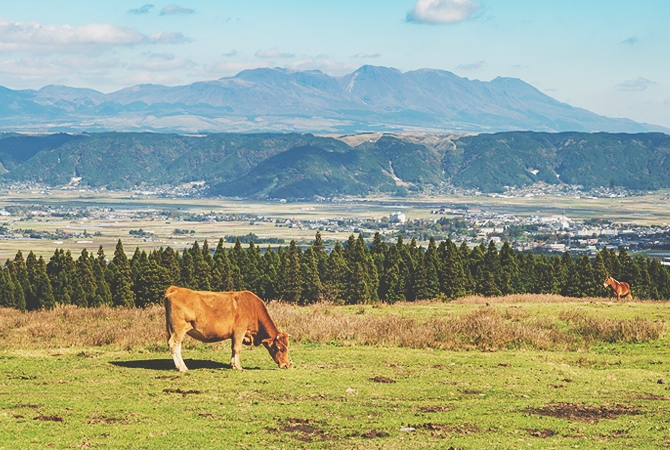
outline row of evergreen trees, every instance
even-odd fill
[[[516,252],[505,242],[499,251],[493,241],[487,246],[483,244],[471,249],[463,242],[459,247],[449,239],[438,244],[432,238],[426,249],[417,246],[415,239],[406,244],[400,236],[395,244],[387,245],[377,233],[371,245],[367,245],[362,236],[351,235],[344,246],[338,243],[328,253],[318,231],[314,242],[304,250],[292,241],[289,246],[263,251],[252,242],[244,249],[239,241],[230,249],[225,248],[222,238],[212,254],[206,240],[202,246],[197,243],[180,253],[169,247],[148,252],[137,249],[129,260],[119,239],[111,262],[107,259],[101,246],[96,255],[86,250],[75,260],[69,251],[57,249],[47,263],[31,251],[26,258],[19,251],[13,260],[8,260],[0,272],[0,306],[31,310],[53,307],[57,304],[73,304],[84,307],[107,305],[141,307],[160,302],[167,287],[177,285],[199,290],[229,291],[250,289],[264,299],[279,299],[298,304],[309,304],[323,299],[354,304],[382,301],[390,302],[437,298],[450,299],[472,294],[492,296],[520,293],[552,293],[575,297],[608,296],[610,292],[602,285],[606,275],[631,284],[635,298],[670,299],[670,272],[657,260],[639,256],[632,258],[623,247],[617,252],[605,248],[592,259],[583,254],[574,259],[567,251],[559,257]]]

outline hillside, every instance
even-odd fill
[[[107,94],[88,89],[81,89],[64,86],[47,86],[38,90],[13,90],[0,87],[0,130],[17,131],[51,131],[90,132],[113,131],[208,132],[266,132],[355,133],[373,131],[397,132],[402,131],[439,133],[452,132],[489,132],[519,130],[592,132],[596,131],[631,132],[668,131],[662,127],[637,123],[627,119],[607,118],[553,99],[521,80],[513,78],[499,78],[486,82],[459,77],[448,71],[423,69],[403,73],[396,69],[367,65],[345,76],[333,77],[318,71],[293,71],[279,68],[246,70],[234,76],[182,86],[138,85]]]
[[[659,133],[621,134],[568,132],[562,133],[507,132],[469,136],[409,135],[382,135],[369,139],[319,137],[309,134],[226,134],[190,135],[143,133],[114,133],[34,135],[0,134],[0,182],[33,181],[54,185],[65,185],[73,177],[82,177],[81,183],[88,186],[126,189],[138,186],[174,186],[187,182],[205,180],[210,195],[269,198],[303,198],[382,193],[401,195],[439,188],[443,183],[488,192],[501,192],[508,186],[522,187],[538,182],[582,185],[588,188],[613,185],[634,189],[670,188],[670,136]],[[349,145],[343,141],[361,143]]]

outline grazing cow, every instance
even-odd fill
[[[196,291],[171,285],[166,291],[164,301],[166,312],[166,324],[169,348],[177,369],[183,373],[188,370],[181,356],[181,344],[186,334],[202,342],[216,342],[228,339],[232,341],[231,368],[242,370],[240,362],[240,352],[243,344],[259,346],[263,344],[279,367],[283,369],[290,366],[288,334],[279,332],[269,314],[263,301],[250,291],[232,292],[218,292]]]
[[[604,282],[604,287],[610,286],[613,292],[617,296],[617,300],[620,300],[620,297],[628,295],[632,300],[632,293],[629,284],[625,282],[619,282],[611,277],[607,277]]]

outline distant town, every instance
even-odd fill
[[[517,251],[560,253],[567,251],[592,255],[604,247],[617,248],[624,246],[630,251],[648,253],[670,251],[670,226],[618,223],[600,218],[580,219],[572,217],[569,211],[555,215],[528,214],[516,215],[488,208],[460,203],[427,207],[430,211],[421,218],[409,217],[401,207],[382,217],[337,217],[319,218],[287,217],[270,214],[225,214],[218,212],[198,212],[168,208],[135,208],[131,205],[121,208],[98,206],[77,207],[66,204],[27,204],[25,199],[22,204],[8,205],[0,209],[0,240],[29,239],[52,240],[56,246],[69,242],[86,243],[105,232],[105,223],[142,221],[142,226],[128,231],[129,235],[148,243],[155,242],[156,247],[177,244],[185,245],[197,238],[195,230],[189,225],[196,223],[242,222],[251,227],[260,226],[258,234],[252,232],[224,237],[229,244],[239,238],[244,243],[283,245],[287,240],[271,236],[270,228],[291,228],[297,231],[321,231],[327,244],[345,240],[351,234],[361,234],[368,240],[378,231],[386,242],[392,242],[401,234],[405,240],[415,238],[421,246],[432,237],[439,241],[449,238],[456,242],[466,242],[472,246],[493,241],[499,244],[507,240]],[[459,196],[522,197],[553,195],[589,198],[624,198],[641,194],[607,187],[583,192],[579,187],[540,185],[531,188],[519,189],[510,188],[503,194],[484,194],[476,192],[452,192]],[[135,198],[198,198],[202,191],[202,183],[190,183],[179,187],[143,189],[128,193]],[[69,185],[58,188],[35,184],[5,185],[0,188],[6,193],[28,191],[46,196],[55,191],[72,190],[84,193],[102,193],[77,184],[74,178]],[[312,201],[339,203],[353,202],[358,200],[345,198],[320,198]],[[61,223],[61,227],[41,227],[34,224]],[[152,222],[161,223],[161,232],[149,228]],[[300,244],[309,245],[303,232],[297,240]],[[276,199],[281,204],[288,200]],[[168,233],[165,224],[170,224]]]

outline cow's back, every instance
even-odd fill
[[[208,336],[208,339],[226,339],[234,329],[245,328],[257,328],[259,316],[265,311],[265,306],[261,299],[251,292],[247,291],[233,292],[220,292],[198,291],[173,286],[167,289],[165,296],[166,318],[169,333],[171,325],[175,321],[186,322],[190,324],[204,336]]]

